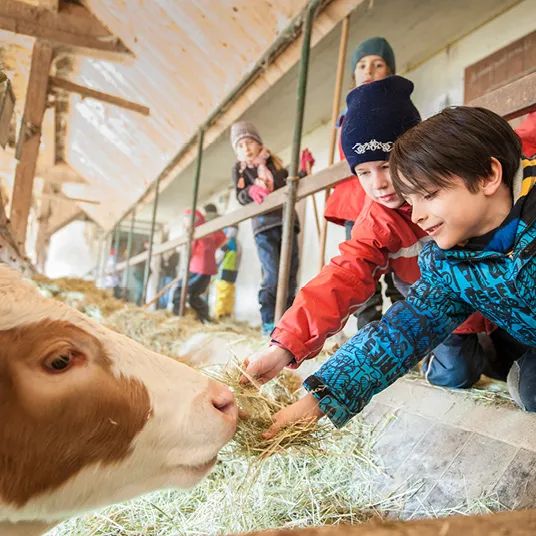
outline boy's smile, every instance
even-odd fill
[[[400,207],[404,202],[395,191],[391,180],[388,161],[383,160],[381,161],[374,161],[362,163],[356,167],[355,172],[367,196],[371,198],[378,203],[389,208],[395,209]]]

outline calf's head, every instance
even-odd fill
[[[63,304],[42,297],[10,269],[0,266],[0,522],[25,522],[35,520],[54,523],[81,511],[132,497],[144,492],[165,487],[189,487],[201,479],[210,469],[220,448],[233,436],[236,427],[237,411],[232,394],[226,387],[173,360],[150,351],[126,337],[105,328]]]

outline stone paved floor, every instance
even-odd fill
[[[377,484],[382,489],[388,492],[400,491],[420,483],[420,489],[406,502],[405,517],[417,517],[455,510],[477,501],[488,500],[500,507],[516,509],[536,507],[536,415],[523,412],[512,404],[495,405],[492,401],[482,402],[464,391],[449,390],[430,386],[424,380],[402,379],[376,397],[362,413],[362,418],[377,429],[378,437],[375,447],[375,452],[384,471]]]

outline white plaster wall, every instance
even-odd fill
[[[514,41],[533,31],[536,26],[536,0],[525,0],[499,16],[485,24],[475,31],[446,48],[412,71],[404,74],[415,83],[414,101],[424,119],[441,110],[444,106],[463,104],[464,74],[465,68]]]
[[[79,221],[75,221],[57,232],[51,238],[47,260],[45,268],[45,274],[49,277],[53,278],[66,276],[73,277],[82,277],[94,267],[96,263],[96,246],[95,241],[90,238],[93,233],[88,233],[87,226],[94,226],[94,224],[87,223]]]

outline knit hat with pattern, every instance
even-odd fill
[[[410,97],[414,87],[412,82],[400,76],[390,76],[384,79],[360,86],[351,91],[347,97],[347,112],[344,118],[341,135],[341,145],[351,170],[355,174],[355,166],[365,162],[387,160],[397,138],[412,127],[419,123],[421,119],[419,114]]]

